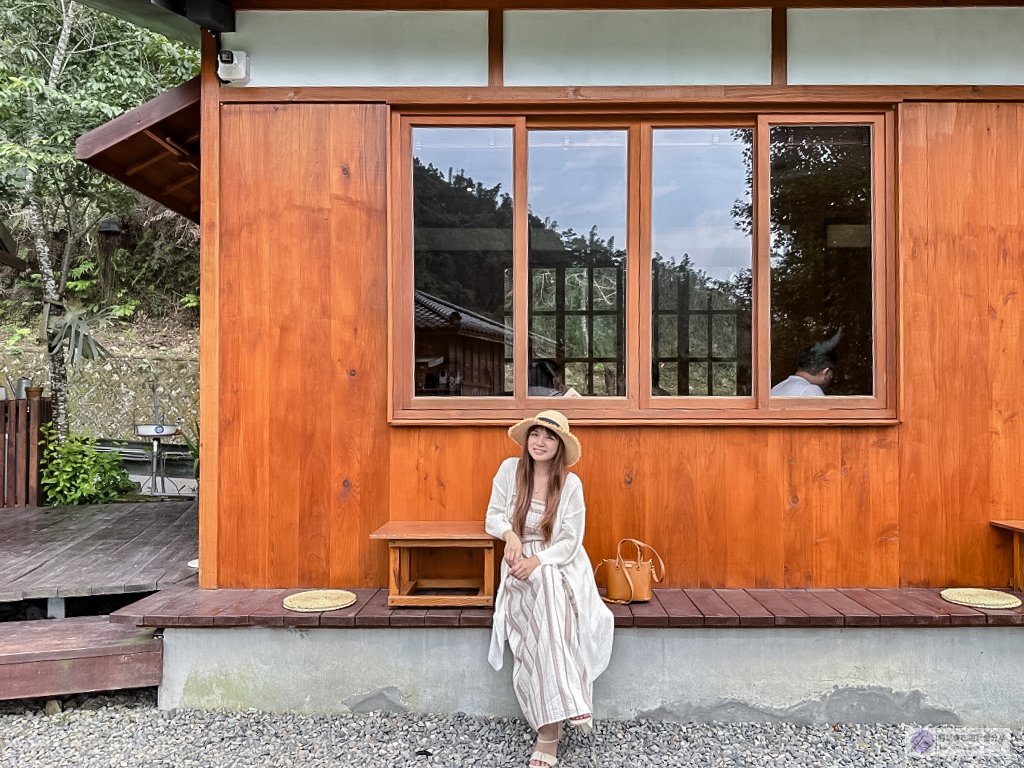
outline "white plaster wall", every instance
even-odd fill
[[[611,665],[594,686],[595,717],[628,718],[640,715],[685,721],[904,722],[1021,728],[1024,722],[1019,692],[1024,688],[1024,665],[1020,665],[1021,627],[828,629],[824,628],[616,629]],[[486,662],[490,629],[370,629],[201,628],[165,630],[164,673],[158,701],[162,708],[256,708],[273,711],[336,712],[384,707],[419,712],[462,712],[481,715],[522,716],[511,687],[511,660],[506,649],[504,670],[495,673]]]
[[[239,11],[235,33],[222,34],[222,48],[246,50],[250,57],[250,86],[486,86],[488,77],[487,11],[398,12],[394,11]]]
[[[905,84],[909,85],[958,84],[983,85],[1024,84],[1024,8],[970,8],[864,9],[796,9],[788,11],[788,83],[804,85],[829,84]]]
[[[771,75],[771,11],[766,9],[737,10],[606,10],[584,11],[505,11],[504,16],[504,83],[508,86],[769,84]]]

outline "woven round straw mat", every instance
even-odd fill
[[[335,610],[351,605],[357,600],[354,593],[344,590],[312,590],[293,594],[283,599],[284,607],[293,611],[306,612],[321,612]]]
[[[940,594],[946,600],[953,603],[970,607],[989,609],[1005,609],[1016,608],[1022,604],[1021,600],[1012,595],[994,590],[971,588],[952,588],[943,590]]]

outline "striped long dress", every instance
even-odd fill
[[[505,603],[508,640],[514,658],[513,687],[526,719],[534,728],[592,712],[592,682],[588,677],[580,649],[578,611],[571,587],[561,569],[551,564],[538,566],[526,580],[520,580],[510,575],[503,563],[504,589],[508,592]],[[544,510],[543,502],[534,499],[526,519],[523,538],[523,557],[529,557],[546,548],[539,529]]]

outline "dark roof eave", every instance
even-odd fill
[[[200,26],[186,18],[147,0],[81,0],[83,4],[163,35],[196,48],[200,46]]]
[[[76,158],[189,219],[198,222],[200,188],[198,146],[201,116],[200,103],[200,79],[197,77],[117,117],[82,136],[76,141]],[[182,160],[178,167],[173,164],[178,157]],[[169,168],[164,158],[171,158]]]

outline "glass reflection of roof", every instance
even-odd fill
[[[414,311],[415,327],[423,329],[438,329],[454,327],[457,321],[461,335],[472,336],[489,340],[504,342],[505,338],[511,334],[511,329],[483,315],[420,290],[414,290]],[[554,344],[553,340],[531,330],[529,337],[536,343],[540,342]]]
[[[534,148],[583,148],[587,147],[600,148],[625,148],[627,143],[627,131],[618,129],[593,131],[588,130],[531,129],[529,133],[529,147]]]
[[[478,151],[503,150],[511,150],[513,142],[512,128],[432,128],[413,128],[414,151],[425,149],[462,149]]]
[[[468,309],[419,290],[414,291],[415,303],[414,314],[416,328],[430,328],[437,329],[453,327],[457,320],[460,334],[493,340],[503,341],[507,331],[505,325]]]

